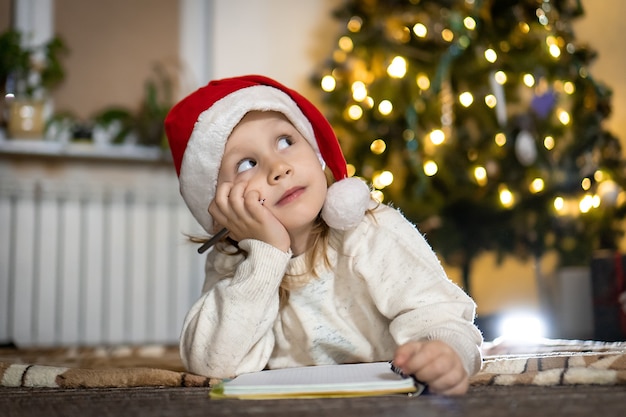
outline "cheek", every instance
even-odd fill
[[[320,167],[319,174],[315,175],[314,187],[317,195],[319,195],[319,201],[320,211],[326,198],[328,187],[327,179],[325,174]]]

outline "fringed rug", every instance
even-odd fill
[[[0,387],[102,388],[199,386],[208,388],[219,381],[185,372],[175,346],[119,346],[117,347],[45,349],[20,349],[0,348]],[[496,385],[533,385],[546,386],[569,385],[626,385],[626,342],[607,343],[590,341],[543,340],[533,344],[524,344],[502,341],[487,343],[483,346],[484,362],[481,371],[469,380],[473,386]]]

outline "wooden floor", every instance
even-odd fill
[[[501,386],[472,387],[467,395],[456,397],[446,397],[431,395],[424,395],[417,397],[393,396],[344,399],[280,400],[251,401],[229,400],[209,400],[206,388],[158,388],[61,390],[57,389],[0,388],[0,416],[44,416],[48,417],[61,416],[123,416],[127,415],[152,417],[165,416],[193,416],[204,417],[227,416],[310,416],[320,417],[415,416],[423,417],[468,416],[512,417],[517,416],[544,417],[564,416],[573,417],[592,416],[605,417],[626,415],[626,386],[581,386],[544,387],[532,386],[505,387]]]

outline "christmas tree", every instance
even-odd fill
[[[450,264],[462,267],[467,290],[472,260],[483,251],[496,251],[500,256],[539,257],[551,250],[558,251],[562,264],[588,264],[595,248],[615,248],[621,232],[620,219],[624,217],[626,173],[619,140],[602,126],[610,112],[611,90],[591,76],[589,67],[596,55],[592,49],[576,39],[571,23],[585,14],[579,0],[348,0],[334,15],[346,24],[332,55],[312,78],[322,88],[326,114],[335,128],[353,173],[372,183],[376,197],[401,209],[409,219],[417,223],[437,252]]]

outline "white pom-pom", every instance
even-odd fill
[[[361,221],[370,204],[370,191],[365,182],[358,178],[350,177],[337,182],[331,185],[328,189],[327,196],[322,211],[322,218],[330,227],[341,230],[347,230],[356,227]]]

